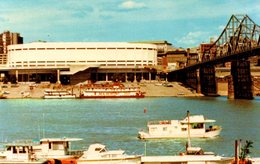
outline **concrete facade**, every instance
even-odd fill
[[[157,46],[153,44],[141,43],[113,42],[59,42],[55,43],[39,42],[34,43],[20,44],[8,46],[7,61],[6,68],[10,77],[15,77],[17,81],[36,81],[34,80],[47,81],[56,80],[65,83],[77,83],[86,80],[106,80],[110,79],[123,81],[141,79],[148,79],[145,77],[154,77],[147,75],[153,73],[145,67],[149,66],[153,66],[157,65]]]

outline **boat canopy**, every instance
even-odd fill
[[[44,142],[66,142],[79,141],[84,140],[80,138],[44,138],[39,141]]]
[[[108,153],[109,151],[109,154],[123,154],[124,152],[124,150],[116,150],[108,151],[105,145],[97,143],[95,144],[91,144],[88,149],[87,151],[88,155],[95,153]]]
[[[91,144],[88,149],[88,152],[93,152],[98,151],[99,152],[106,151],[106,149],[105,145],[97,143],[95,144]]]
[[[195,116],[190,116],[189,123],[211,123],[216,121],[214,120],[205,119],[203,115],[193,115]],[[179,122],[183,123],[186,123],[187,125],[188,121],[188,118],[187,117],[181,121]]]

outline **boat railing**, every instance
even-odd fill
[[[171,121],[169,120],[163,120],[159,121],[150,121],[149,120],[148,125],[158,125],[171,124]]]
[[[66,155],[70,155],[79,157],[82,156],[84,151],[82,150],[69,150]]]

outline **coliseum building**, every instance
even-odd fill
[[[140,43],[114,42],[59,42],[55,43],[47,42],[35,42],[33,43],[19,44],[9,45],[8,47],[6,67],[1,69],[1,77],[4,76],[9,79],[14,79],[19,82],[41,81],[46,81],[55,82],[59,81],[63,84],[76,84],[87,80],[96,81],[107,81],[111,80],[118,81],[152,80],[155,79],[156,73],[151,67],[157,65],[157,54],[158,52],[156,44]]]

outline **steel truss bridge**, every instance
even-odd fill
[[[188,65],[184,68],[176,70],[169,72],[167,77],[169,81],[179,81],[208,96],[217,95],[217,91],[215,73],[215,65],[223,64],[227,62],[231,62],[231,76],[229,80],[229,94],[234,98],[251,99],[253,98],[252,91],[252,83],[250,69],[250,63],[248,60],[249,57],[254,56],[259,56],[260,52],[260,27],[247,15],[232,15],[228,22],[223,31],[215,42],[211,44],[209,48],[204,51],[200,59],[196,64]]]

